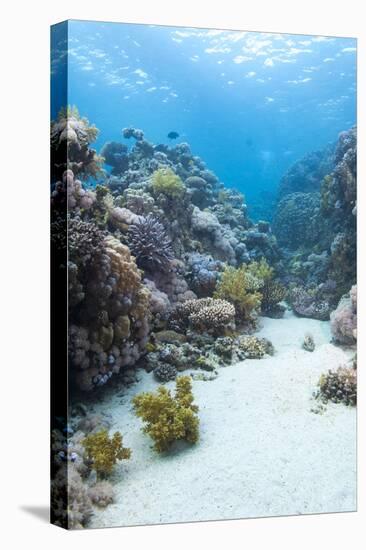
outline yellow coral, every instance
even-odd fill
[[[193,404],[193,398],[191,380],[189,376],[177,377],[175,396],[173,397],[170,392],[163,386],[159,386],[156,393],[146,392],[136,395],[133,399],[133,405],[137,416],[141,418],[145,423],[143,430],[146,433],[154,440],[154,447],[158,452],[162,452],[168,449],[172,442],[178,440],[185,440],[191,443],[197,442],[199,435],[199,420],[196,414],[198,410],[197,406]]]
[[[176,199],[180,198],[184,195],[185,187],[180,177],[173,172],[170,168],[162,168],[157,170],[153,173],[152,180],[152,187],[153,191],[157,194],[161,194],[165,195],[169,198]]]
[[[256,279],[246,265],[236,268],[228,266],[224,271],[218,284],[214,294],[215,298],[226,300],[230,302],[234,305],[238,319],[242,321],[248,321],[252,320],[252,315],[255,310],[258,309],[261,303],[261,294],[254,289],[259,287],[255,283]]]
[[[131,449],[123,447],[122,436],[120,432],[115,432],[112,438],[109,437],[107,430],[101,430],[101,431],[88,435],[82,442],[83,445],[86,451],[87,457],[92,463],[92,468],[96,471],[97,475],[103,477],[110,474],[117,460],[129,459],[131,455]]]

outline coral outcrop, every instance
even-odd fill
[[[349,345],[355,344],[357,339],[357,286],[353,285],[348,295],[342,297],[336,309],[330,314],[331,329],[334,340],[340,344]]]
[[[52,178],[54,182],[61,177],[65,170],[70,169],[74,174],[84,178],[97,176],[101,174],[102,158],[90,146],[96,139],[98,134],[98,130],[95,126],[91,125],[85,117],[81,117],[76,106],[61,109],[56,120],[51,122],[51,156]]]

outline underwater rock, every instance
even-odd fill
[[[107,481],[103,480],[98,482],[93,486],[89,488],[88,493],[92,503],[98,507],[103,508],[114,502],[115,498],[115,492],[113,487],[111,483]]]
[[[307,288],[300,286],[291,289],[287,295],[293,311],[298,315],[302,317],[307,317],[320,320],[328,320],[331,309],[329,302],[323,298],[320,287]]]
[[[357,286],[353,285],[348,295],[342,297],[335,311],[330,314],[331,331],[335,341],[341,344],[348,345],[352,345],[356,343],[357,337]]]
[[[307,351],[312,352],[315,350],[315,342],[313,337],[312,334],[308,333],[306,335],[305,333],[304,339],[302,345],[303,349]]]

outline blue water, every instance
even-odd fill
[[[173,130],[180,134],[178,141],[188,141],[194,154],[199,155],[227,186],[233,186],[245,193],[249,202],[265,192],[275,192],[280,177],[291,164],[305,154],[335,141],[339,132],[356,124],[356,39],[301,35],[209,30],[125,24],[70,21],[68,29],[68,103],[77,105],[80,112],[99,128],[100,132],[96,146],[98,151],[107,140],[125,141],[120,130],[130,125],[144,130],[146,139],[156,143],[168,143],[167,134]],[[65,76],[65,55],[53,63],[52,78],[56,81]],[[62,105],[59,97],[55,97],[52,108],[53,117]],[[63,37],[60,31],[60,42],[54,47],[61,49]]]

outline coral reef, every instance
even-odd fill
[[[173,397],[170,391],[161,385],[155,393],[144,393],[136,395],[133,399],[133,405],[137,416],[141,418],[145,423],[143,431],[149,435],[154,440],[154,447],[157,452],[162,452],[167,450],[174,441],[180,440],[184,440],[190,443],[196,443],[199,435],[199,420],[197,415],[198,407],[193,404],[194,398],[192,392],[192,385],[189,377],[182,376],[177,378],[175,394]]]
[[[357,339],[357,286],[353,285],[348,295],[342,297],[335,311],[330,314],[331,330],[334,340],[340,344],[349,345],[355,344]]]
[[[118,460],[129,459],[131,455],[131,450],[127,448],[123,447],[122,436],[120,432],[115,432],[112,438],[109,437],[107,430],[101,430],[101,431],[94,433],[88,435],[82,442],[86,452],[87,459],[91,461],[91,466],[96,472],[99,477],[104,477],[110,474],[114,466]]]
[[[167,363],[160,363],[155,367],[153,371],[155,376],[159,381],[164,383],[175,379],[177,375],[177,370],[174,365]]]

